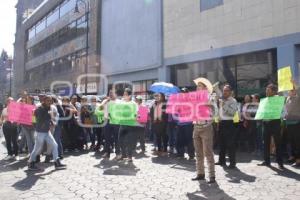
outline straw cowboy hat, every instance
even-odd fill
[[[211,82],[207,79],[202,77],[199,78],[195,79],[194,82],[197,86],[200,82],[201,83],[204,84],[211,95],[213,91],[213,86]]]

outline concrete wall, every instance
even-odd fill
[[[168,58],[214,49],[246,43],[285,35],[300,32],[300,0],[224,0],[224,4],[211,9],[200,12],[200,0],[167,0],[162,3],[164,3],[164,13],[165,57]]]
[[[139,71],[146,69],[156,68],[161,65],[162,57],[162,40],[161,9],[161,0],[150,0],[146,1],[140,0],[103,0],[102,9],[102,16],[101,59],[102,66],[101,71],[102,73],[110,76],[115,75],[121,79],[129,78],[125,73]],[[141,78],[138,76],[131,76],[132,79],[137,80]],[[123,76],[119,74],[125,74]]]

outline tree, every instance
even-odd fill
[[[8,59],[8,54],[7,53],[3,48],[0,58],[0,66],[1,68],[4,67],[5,64]]]

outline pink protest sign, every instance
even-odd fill
[[[32,125],[33,117],[33,113],[35,109],[35,106],[33,105],[29,105],[21,103],[14,102],[10,102],[9,106],[8,107],[8,120],[12,122],[14,122],[25,125]]]
[[[210,119],[211,111],[208,105],[209,99],[209,95],[207,91],[195,91],[197,92],[184,93],[172,95],[170,97],[167,106],[167,113],[174,114],[176,114],[180,122],[188,122],[202,120],[206,120]]]
[[[137,121],[142,124],[143,124],[147,123],[148,119],[148,108],[145,106],[139,106],[138,114],[138,118]]]

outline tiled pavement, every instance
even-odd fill
[[[39,199],[55,200],[62,199],[116,199],[120,200],[133,199],[151,200],[155,199],[160,200],[170,199],[174,200],[197,199],[206,199],[219,200],[236,199],[240,200],[245,199],[269,199],[300,200],[300,170],[289,166],[285,171],[278,170],[275,164],[270,168],[255,166],[259,161],[255,159],[249,154],[238,154],[238,169],[232,170],[216,166],[217,184],[208,185],[205,181],[199,182],[192,182],[191,179],[195,174],[195,162],[171,157],[162,157],[160,158],[150,155],[150,145],[146,157],[139,155],[134,160],[133,164],[128,164],[124,162],[117,162],[110,160],[103,160],[100,155],[92,152],[81,154],[73,154],[67,155],[63,162],[68,165],[67,170],[55,171],[53,165],[41,163],[39,167],[44,168],[44,171],[36,173],[27,171],[26,160],[10,162],[2,160],[5,156],[5,149],[1,143],[0,152],[0,200],[28,199],[32,200]]]

